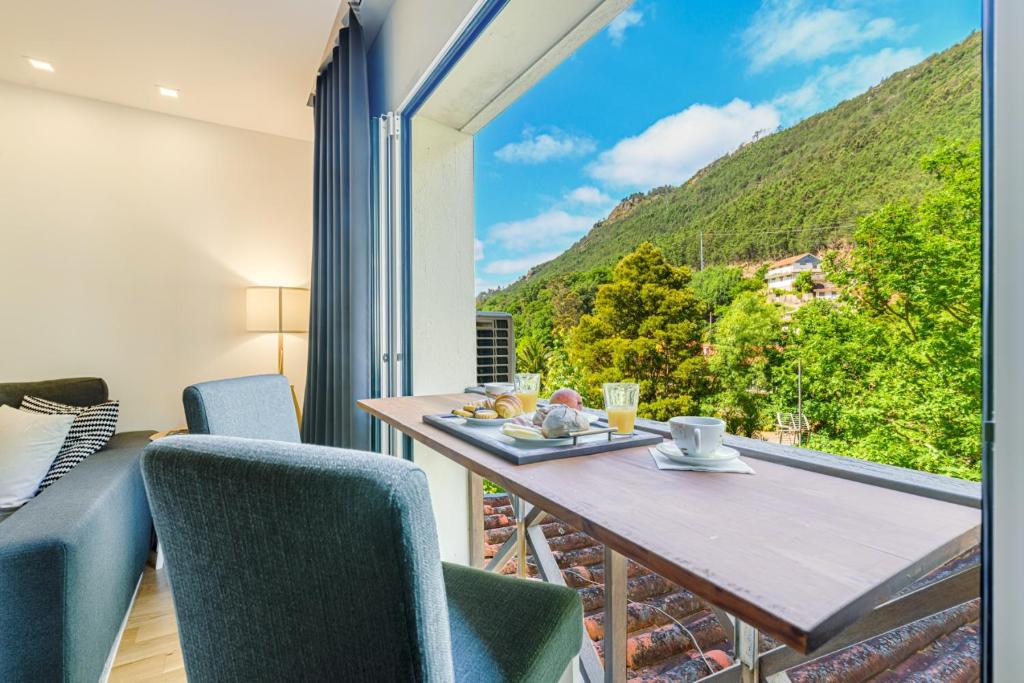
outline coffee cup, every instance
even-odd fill
[[[669,425],[673,440],[682,453],[689,457],[712,457],[722,445],[726,425],[724,421],[716,418],[692,416],[680,416],[669,419]]]

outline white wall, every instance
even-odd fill
[[[108,381],[112,397],[122,400],[121,429],[164,429],[182,424],[181,389],[194,381],[276,370],[276,337],[245,332],[244,288],[252,283],[308,286],[311,245],[312,148],[310,143],[0,83],[0,277],[4,287],[0,323],[0,381],[45,379],[69,376],[102,376]],[[302,396],[306,355],[305,335],[287,335],[286,370]]]
[[[371,87],[371,113],[375,115],[397,110],[407,96],[476,4],[476,0],[396,0],[369,51],[368,57]]]
[[[993,469],[985,474],[991,478],[993,490],[994,580],[993,637],[995,682],[1020,680],[1020,644],[1024,634],[1020,617],[1024,612],[1024,593],[1019,585],[1024,572],[1024,424],[1020,417],[1024,396],[1024,315],[1020,294],[1024,287],[1024,210],[1024,130],[1020,113],[1024,108],[1024,89],[1019,66],[1024,60],[1024,4],[1013,0],[997,0],[996,5],[994,42],[995,50],[994,172],[995,284],[994,293],[995,395],[996,431]]]
[[[473,193],[473,137],[419,116],[413,120],[412,257],[412,325],[413,389],[416,394],[461,393],[464,388],[475,383],[474,210]],[[446,458],[416,443],[413,459],[427,472],[444,560],[469,564],[468,471]]]

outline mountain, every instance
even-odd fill
[[[898,197],[912,200],[933,182],[920,168],[920,160],[942,138],[970,140],[980,137],[981,87],[981,35],[976,32],[960,43],[894,75],[864,93],[790,127],[747,144],[705,167],[681,186],[660,188],[628,197],[582,239],[553,260],[534,268],[530,273],[498,294],[503,303],[532,291],[555,276],[611,265],[646,240],[662,248],[672,261],[697,266],[702,232],[706,263],[765,260],[788,254],[816,250],[852,233],[856,218]],[[485,308],[493,294],[484,294],[480,302]]]

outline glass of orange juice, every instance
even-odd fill
[[[636,383],[605,383],[603,387],[608,425],[616,429],[615,434],[633,434],[640,393],[640,386]]]
[[[514,393],[519,399],[522,404],[525,413],[531,413],[536,411],[541,379],[540,374],[532,373],[519,373],[514,375]]]

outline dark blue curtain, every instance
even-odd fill
[[[342,29],[330,62],[318,73],[315,102],[313,243],[308,368],[302,427],[303,442],[368,450],[370,446],[370,418],[355,406],[357,400],[371,396],[371,296],[369,267],[371,258],[370,185],[371,180],[370,125],[366,56],[361,28],[353,12],[348,27]]]

